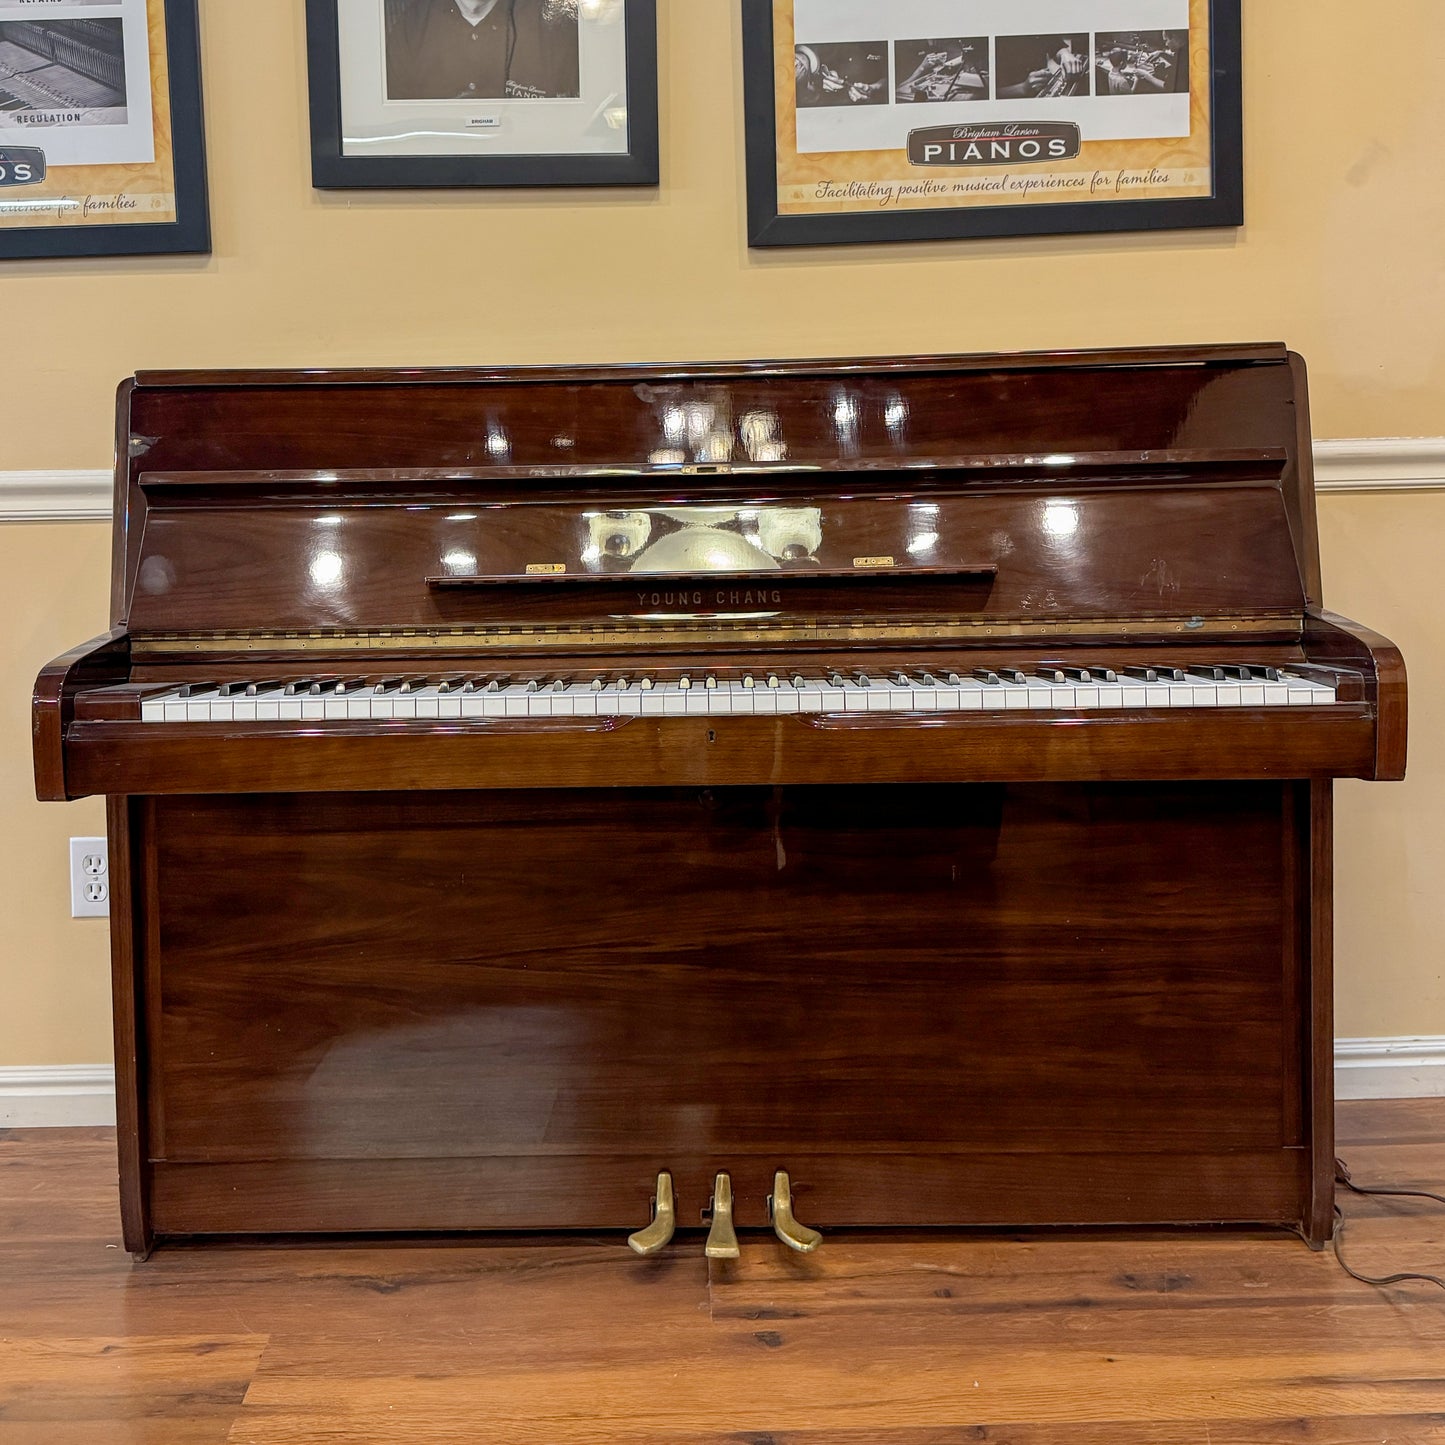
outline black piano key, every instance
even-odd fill
[[[1063,669],[1049,668],[1041,668],[1036,670],[1034,675],[1040,680],[1051,685],[1063,685],[1069,681]]]
[[[218,685],[213,682],[198,682],[181,685],[177,691],[177,698],[188,698],[215,690]]]
[[[1279,669],[1272,666],[1256,666],[1252,665],[1245,669],[1248,673],[1251,680],[1271,682],[1278,682],[1282,680],[1282,675]]]
[[[1003,668],[998,670],[1002,682],[1022,685],[1026,683],[1027,679],[1025,675],[1021,670],[1009,668]]]
[[[1160,681],[1160,674],[1155,668],[1144,666],[1129,666],[1124,669],[1124,674],[1131,678],[1148,683],[1154,683]]]
[[[1001,685],[1002,679],[998,673],[989,669],[979,668],[973,670],[973,677],[988,686]],[[951,685],[957,686],[962,680],[956,673],[949,673],[948,680]]]
[[[1194,665],[1187,669],[1188,675],[1209,682],[1223,682],[1229,680],[1225,667],[1214,665]]]

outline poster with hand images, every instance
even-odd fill
[[[744,60],[747,94],[750,231],[755,245],[1240,224],[1239,0],[889,0],[744,0]]]

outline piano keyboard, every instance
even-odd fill
[[[762,672],[729,676],[708,672],[663,678],[644,673],[589,676],[413,678],[377,682],[367,679],[284,682],[193,683],[156,693],[141,700],[141,721],[162,723],[640,716],[679,717],[855,712],[939,712],[1309,706],[1333,705],[1336,690],[1321,681],[1265,666],[1213,665],[1188,667],[1137,667],[1124,670],[1065,668],[976,670],[965,675],[949,671]]]

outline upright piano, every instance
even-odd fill
[[[119,389],[111,630],[43,669],[32,708],[39,797],[108,797],[121,1200],[126,1244],[232,1235],[615,1230],[646,1254],[707,1227],[710,1254],[735,1253],[735,1228],[768,1230],[804,1250],[835,1227],[1281,1225],[1318,1247],[1332,1231],[1331,787],[1334,777],[1399,779],[1405,767],[1405,668],[1390,642],[1322,609],[1304,366],[1281,346],[641,368],[142,373]]]

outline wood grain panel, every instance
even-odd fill
[[[701,1209],[712,1172],[735,1161],[743,1222],[763,1223],[762,1185],[784,1164],[821,1223],[934,1223],[1238,1218],[1297,1222],[1299,1052],[1284,1006],[1296,881],[1283,866],[1292,795],[1275,784],[1189,785],[502,793],[173,799],[154,802],[156,942],[149,1096],[166,1101],[151,1141],[162,1230],[620,1227],[639,1217],[658,1169],[671,1168]]]

